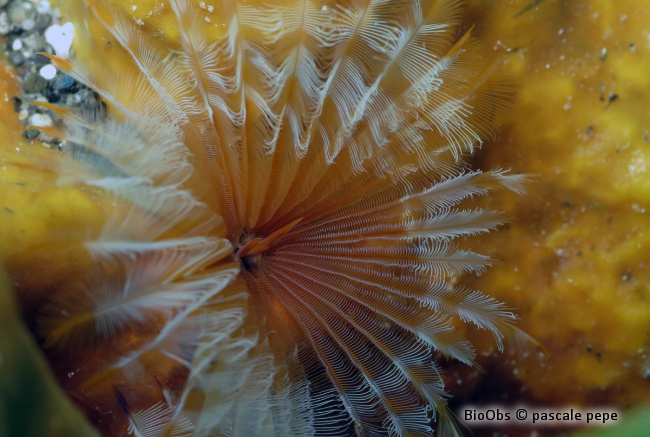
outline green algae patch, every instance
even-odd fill
[[[13,294],[3,271],[0,271],[0,437],[22,436],[27,437],[91,437],[99,434],[89,425],[83,416],[70,402],[60,389],[39,351],[33,339],[28,333],[20,318]]]

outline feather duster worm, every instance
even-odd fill
[[[501,112],[504,89],[482,74],[474,40],[458,33],[460,5],[454,0],[271,0],[259,2],[216,0],[212,6],[179,0],[165,2],[157,33],[153,24],[135,21],[113,4],[92,0],[84,11],[87,33],[76,41],[101,53],[101,64],[61,54],[51,59],[56,66],[97,91],[106,106],[92,113],[53,108],[61,119],[54,132],[66,139],[68,154],[41,165],[56,186],[75,189],[96,204],[102,227],[83,226],[42,244],[40,251],[65,253],[76,266],[77,275],[57,276],[33,298],[28,317],[63,387],[104,434],[145,436],[224,435],[413,435],[456,435],[434,351],[472,365],[474,349],[454,328],[461,322],[492,331],[500,347],[503,338],[526,338],[511,323],[514,317],[502,304],[479,292],[454,285],[453,276],[486,269],[489,257],[457,248],[456,239],[495,228],[502,220],[499,212],[460,207],[462,200],[501,186],[520,191],[520,177],[465,170],[460,158],[490,133]]]

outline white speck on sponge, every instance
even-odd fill
[[[12,50],[17,51],[22,49],[23,45],[22,46],[22,42],[20,39],[16,39],[12,44]]]
[[[55,77],[57,71],[55,67],[52,65],[44,65],[39,71],[40,75],[44,78],[48,80],[49,80]]]
[[[52,124],[52,121],[50,117],[44,114],[39,114],[38,113],[31,115],[29,118],[29,122],[32,127],[39,127],[48,126]]]
[[[45,39],[55,50],[59,54],[67,55],[72,44],[74,33],[74,24],[68,22],[63,25],[51,25],[45,32]]]
[[[38,3],[36,7],[37,12],[41,14],[46,14],[50,13],[51,9],[51,7],[49,1],[45,0],[43,0]]]

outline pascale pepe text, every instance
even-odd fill
[[[616,423],[621,417],[620,413],[612,409],[594,409],[589,411],[571,407],[563,408],[545,408],[521,406],[514,407],[495,406],[491,407],[464,407],[458,410],[458,415],[467,426],[487,426],[501,424],[505,422],[512,422],[511,424],[546,426],[559,426],[564,427],[594,425],[608,425]]]

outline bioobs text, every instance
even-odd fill
[[[510,416],[510,412],[504,412],[498,408],[494,409],[489,409],[485,411],[479,411],[465,408],[463,418],[465,422],[493,421],[509,421],[511,417]]]

